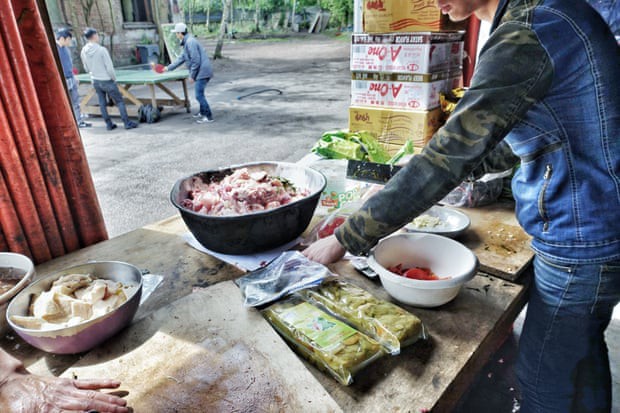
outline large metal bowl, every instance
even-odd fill
[[[123,262],[107,261],[102,261],[71,267],[45,277],[31,284],[23,290],[11,301],[7,310],[7,321],[19,336],[33,346],[47,352],[59,354],[73,354],[87,351],[109,338],[131,322],[139,306],[142,290],[142,276],[140,270],[134,266]],[[106,279],[139,286],[131,295],[127,297],[127,301],[113,311],[91,320],[69,327],[64,327],[52,330],[41,330],[24,328],[12,322],[11,317],[15,315],[27,317],[29,308],[33,295],[49,290],[53,282],[65,274],[82,274],[89,274],[97,278]]]
[[[248,254],[268,250],[293,240],[301,234],[309,224],[326,183],[325,177],[316,170],[291,163],[279,162],[262,162],[260,163],[251,163],[201,172],[179,180],[175,184],[170,195],[172,203],[178,208],[183,219],[190,231],[203,246],[214,251],[229,254]],[[235,216],[210,216],[194,212],[182,206],[182,201],[188,197],[193,177],[199,177],[205,182],[216,182],[240,168],[248,168],[249,172],[265,170],[269,175],[288,179],[298,188],[306,188],[311,193],[306,197],[274,209]]]

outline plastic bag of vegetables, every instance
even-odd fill
[[[324,157],[331,159],[341,159],[364,160],[379,163],[385,163],[390,160],[389,154],[380,145],[374,136],[369,132],[362,131],[358,132],[333,131],[324,133],[321,138],[315,145],[312,151]]]
[[[376,340],[387,349],[390,354],[394,355],[399,354],[402,347],[412,344],[420,339],[426,338],[424,326],[419,318],[398,306],[392,303],[377,298],[367,291],[349,282],[334,278],[329,280],[314,288],[298,292],[305,299],[326,309],[355,328]]]
[[[384,354],[385,354],[380,344],[369,337],[332,316],[295,294],[284,301],[279,302],[272,305],[262,311],[263,315],[272,325],[293,347],[298,353],[320,369],[328,373],[343,385],[352,384],[354,374]]]

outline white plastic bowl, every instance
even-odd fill
[[[379,276],[384,287],[389,294],[397,300],[410,305],[422,307],[434,307],[442,305],[450,301],[456,297],[464,283],[472,279],[478,270],[478,260],[471,250],[456,241],[446,237],[433,234],[413,233],[391,236],[380,241],[371,253],[368,259],[368,264]],[[403,268],[418,267],[430,268],[438,277],[450,277],[442,280],[416,280],[397,275],[386,269],[402,263]]]
[[[8,302],[31,282],[35,274],[35,270],[33,262],[27,257],[21,254],[6,252],[0,252],[0,267],[12,267],[23,271],[26,273],[19,282],[9,290],[3,294],[0,295],[0,334],[4,334],[8,329],[8,325],[6,319],[6,311],[8,306]]]

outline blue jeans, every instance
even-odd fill
[[[210,79],[206,78],[204,79],[197,79],[195,82],[195,97],[198,102],[200,106],[200,114],[209,118],[210,120],[212,117],[212,113],[208,103],[205,96],[205,89]]]
[[[520,341],[517,369],[522,395],[521,413],[540,412],[609,412],[611,408],[611,379],[607,347],[604,340],[604,332],[610,321],[614,306],[620,301],[620,262],[570,265],[556,263],[537,255],[534,261],[535,274],[523,330]]]
[[[70,78],[65,78],[65,79],[70,96],[70,98],[75,119],[78,123],[82,121],[82,117],[80,107],[79,91],[78,88],[79,84],[76,78],[74,76]]]
[[[126,126],[130,121],[128,117],[125,104],[121,94],[115,81],[111,80],[105,81],[93,80],[93,86],[97,93],[101,113],[107,125],[113,124],[107,111],[107,102],[106,95],[110,96],[119,110],[122,120]]]

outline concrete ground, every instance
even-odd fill
[[[224,48],[225,59],[214,61],[215,76],[207,88],[207,96],[215,117],[215,123],[199,125],[194,123],[191,115],[179,110],[164,112],[160,123],[142,124],[137,129],[126,131],[118,118],[119,129],[107,132],[101,118],[92,118],[93,127],[81,131],[103,213],[110,236],[115,236],[177,213],[168,200],[170,190],[177,179],[205,169],[251,161],[270,160],[295,162],[304,156],[325,130],[347,128],[350,84],[348,67],[349,55],[348,38],[313,36],[286,40],[226,44]],[[515,323],[515,332],[488,362],[460,404],[459,412],[518,412],[518,391],[513,371],[521,319]],[[620,413],[620,310],[608,330],[608,341],[614,374],[615,412]],[[280,90],[282,94],[271,91],[239,99],[243,95],[256,91],[274,88]],[[147,98],[147,90],[136,87],[132,91]],[[87,91],[88,85],[81,85],[82,92]],[[207,44],[207,49],[212,50],[213,44]],[[193,110],[198,106],[192,99]]]

